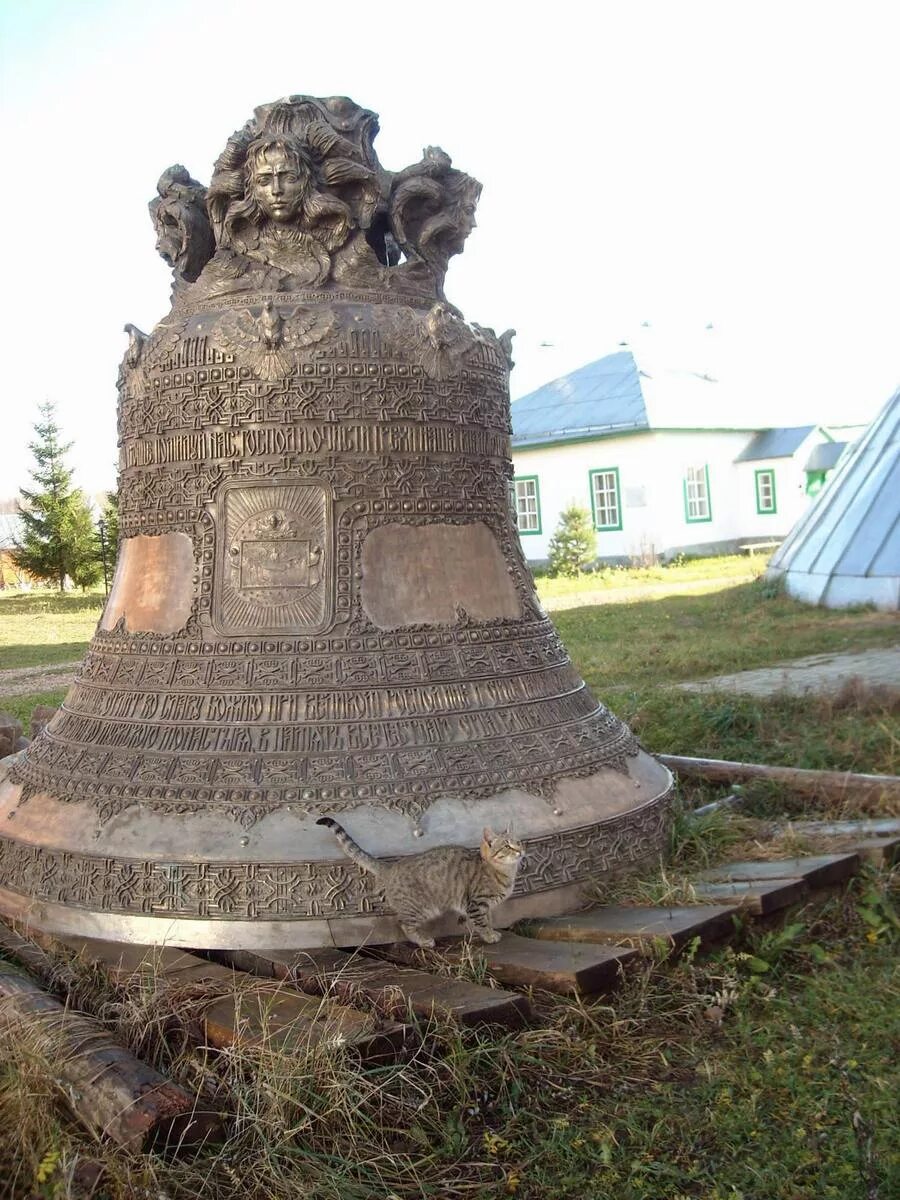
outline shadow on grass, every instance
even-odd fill
[[[888,645],[900,639],[900,626],[895,615],[866,609],[832,610],[810,606],[773,591],[763,580],[698,595],[659,596],[620,604],[597,604],[555,612],[552,617],[575,663],[602,698],[605,689],[684,681],[774,664],[806,655],[856,650]]]
[[[0,670],[21,670],[33,667],[50,667],[55,665],[79,661],[84,655],[89,643],[85,640],[80,641],[44,643],[40,644],[0,647]]]
[[[5,595],[0,591],[0,611],[7,615],[18,615],[51,613],[56,614],[74,614],[96,610],[99,615],[106,601],[102,593],[93,592],[81,593],[65,593],[46,591],[32,591]]]

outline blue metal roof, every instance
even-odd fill
[[[631,351],[622,351],[604,357],[542,387],[514,402],[511,407],[514,446],[542,444],[621,431],[649,429],[650,425],[642,391],[639,371]]]
[[[735,458],[735,462],[744,462],[786,457],[790,457],[817,426],[811,425],[806,426],[769,429],[758,432],[746,448]]]
[[[848,444],[847,442],[832,441],[821,443],[813,447],[805,466],[805,471],[825,471],[833,468]]]

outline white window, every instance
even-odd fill
[[[614,468],[590,471],[592,505],[595,529],[600,530],[617,530],[622,528],[618,470]]]
[[[515,508],[518,527],[520,534],[529,533],[541,533],[541,527],[539,493],[537,477],[522,477],[514,480],[515,494]]]
[[[761,514],[772,514],[777,511],[775,485],[775,475],[772,469],[760,469],[755,472],[755,477],[757,512]]]
[[[686,473],[684,484],[685,518],[687,522],[700,522],[712,520],[709,489],[708,467],[704,465],[699,467],[689,467]]]

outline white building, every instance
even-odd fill
[[[845,449],[846,443],[817,425],[763,430],[746,415],[730,412],[720,385],[708,376],[686,371],[640,371],[630,350],[604,357],[512,403],[513,493],[522,545],[529,561],[546,561],[550,540],[564,509],[573,502],[593,513],[600,560],[668,559],[679,553],[717,553],[752,544],[777,543],[786,536]]]

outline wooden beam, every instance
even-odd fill
[[[765,881],[696,882],[693,886],[696,896],[703,901],[736,904],[741,910],[758,915],[765,915],[786,908],[803,900],[808,892],[806,882],[798,877]]]
[[[199,1029],[186,1029],[191,1038],[201,1037],[217,1049],[237,1045],[299,1048],[324,1044],[352,1047],[363,1059],[383,1061],[403,1053],[409,1032],[408,1026],[325,999],[315,1000],[297,991],[290,983],[276,984],[181,949],[66,937],[53,940],[89,962],[99,965],[110,980],[121,988],[148,972],[165,986],[208,985],[210,1000],[199,1012]]]
[[[216,957],[244,970],[292,982],[305,993],[335,997],[344,1003],[357,1004],[361,998],[386,1015],[401,1020],[410,1013],[427,1020],[434,1015],[456,1021],[465,1026],[487,1023],[515,1027],[526,1024],[532,1012],[526,996],[502,989],[444,977],[410,967],[389,963],[366,954],[323,949],[308,951],[253,950],[217,952]]]
[[[555,941],[575,941],[606,944],[636,943],[645,945],[662,938],[674,948],[680,947],[695,937],[699,937],[704,944],[717,941],[726,936],[733,928],[732,918],[737,911],[734,905],[721,906],[702,904],[694,906],[667,907],[663,906],[604,906],[567,916],[530,920],[525,925],[530,936]]]
[[[529,987],[562,994],[590,995],[614,986],[618,981],[623,963],[636,956],[633,950],[599,946],[575,942],[549,943],[504,932],[501,941],[495,944],[468,943],[459,938],[441,938],[434,951],[424,951],[408,942],[378,947],[379,952],[392,961],[427,967],[435,954],[455,965],[461,965],[469,958],[476,969],[483,968],[502,983],[519,987]]]
[[[870,775],[847,772],[812,770],[712,759],[665,755],[658,755],[659,760],[680,777],[727,784],[760,779],[781,783],[796,792],[818,795],[830,799],[870,797],[887,797],[900,799],[900,775]]]
[[[809,888],[821,888],[834,886],[843,882],[858,871],[860,866],[859,854],[853,853],[802,856],[780,860],[752,861],[725,863],[701,872],[698,877],[701,881],[716,882],[752,882],[791,879],[802,879]]]
[[[207,1140],[221,1140],[223,1132],[219,1114],[197,1108],[198,1100],[130,1053],[99,1022],[67,1008],[44,992],[33,980],[11,964],[0,959],[0,1023],[21,1047],[37,1052],[52,1065],[53,1076],[61,1083],[60,1091],[79,1120],[92,1131],[134,1151],[195,1146]]]

